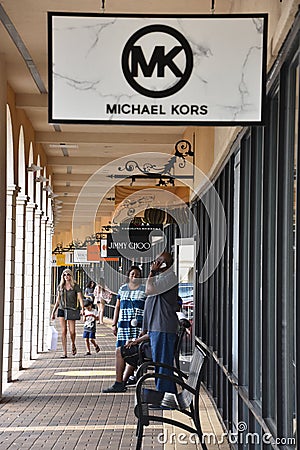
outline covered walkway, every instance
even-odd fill
[[[0,449],[87,449],[124,449],[135,448],[135,437],[136,419],[133,412],[135,388],[131,387],[126,393],[117,395],[101,393],[103,387],[110,385],[114,378],[114,340],[111,333],[110,324],[107,320],[105,326],[98,326],[97,337],[101,350],[99,354],[93,353],[90,357],[85,356],[84,342],[82,338],[82,323],[77,326],[77,343],[78,352],[75,357],[70,356],[66,359],[61,359],[60,342],[56,352],[40,353],[29,368],[20,372],[19,378],[6,389],[0,404]],[[163,429],[159,424],[147,427],[144,442],[144,449],[200,448],[195,443],[191,443],[189,434],[178,438],[182,430],[167,428]],[[208,396],[203,390],[202,394],[202,421],[205,432],[215,434],[218,442],[223,430]],[[225,444],[210,445],[209,448],[227,450],[229,445]],[[170,444],[172,432],[176,433],[172,444]],[[164,445],[162,435],[162,431],[168,442]],[[163,414],[173,414],[168,411]]]

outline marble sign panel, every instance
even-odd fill
[[[265,89],[267,15],[257,15],[161,16],[147,16],[49,13],[49,123],[70,123],[185,124],[261,124],[263,120]]]

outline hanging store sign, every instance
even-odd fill
[[[87,250],[85,249],[75,249],[74,252],[74,263],[86,263],[87,261]]]
[[[65,266],[66,262],[65,254],[57,254],[56,257],[56,266]]]
[[[267,36],[267,14],[239,15],[221,15],[147,16],[52,13],[48,14],[49,54],[49,123],[175,124],[182,123],[193,125],[204,124],[262,124],[264,111]]]
[[[159,243],[163,242],[163,234],[161,225],[158,225],[154,227],[141,227],[137,228],[121,229],[117,232],[107,234],[107,256],[112,257],[121,256],[125,256],[130,259],[135,257],[138,254],[145,254],[151,252]],[[160,252],[156,250],[158,254]]]
[[[100,254],[101,258],[107,258],[108,254],[107,256],[107,239],[105,238],[101,238],[101,243]]]
[[[90,262],[99,262],[100,260],[100,245],[95,244],[93,245],[87,245],[87,261]]]

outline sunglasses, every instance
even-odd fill
[[[70,276],[72,275],[68,273],[64,273],[66,274],[63,274],[63,276]]]

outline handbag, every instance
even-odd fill
[[[64,319],[67,320],[80,320],[80,311],[78,308],[78,297],[77,300],[77,307],[75,308],[67,308],[66,303],[66,292],[64,288],[63,292],[64,302],[65,307],[64,308]]]
[[[65,308],[64,311],[64,316],[65,320],[80,320],[80,310],[78,309]]]
[[[152,361],[152,354],[150,342],[149,340],[145,341],[142,341],[139,345],[139,364],[141,364],[146,361]]]

